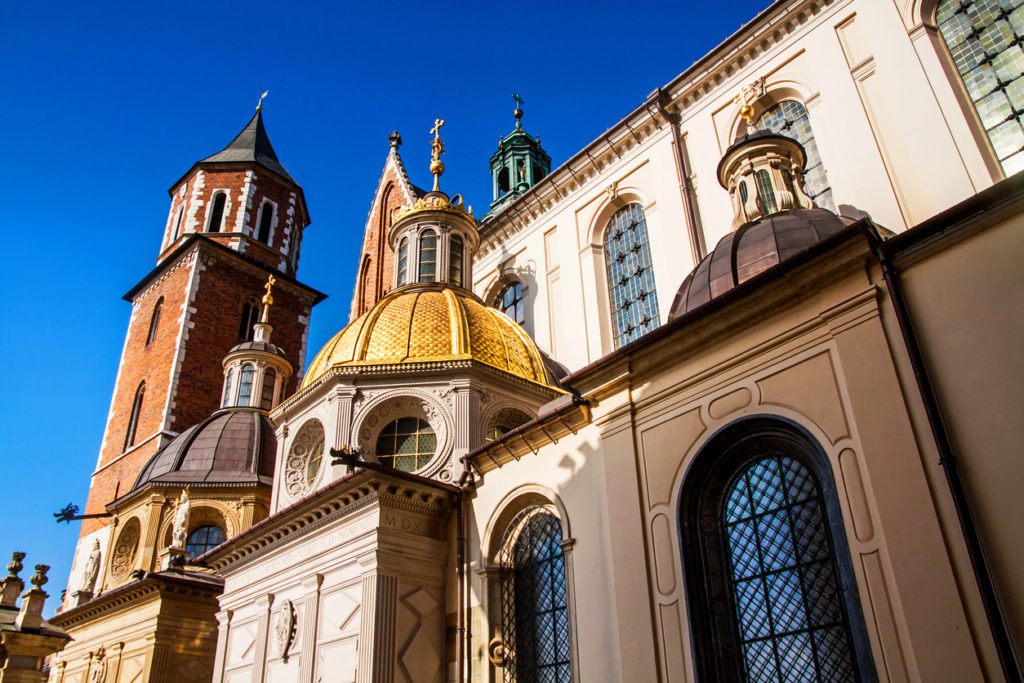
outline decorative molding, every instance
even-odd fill
[[[282,480],[287,495],[294,499],[298,498],[308,492],[313,482],[308,480],[308,468],[311,457],[319,443],[322,459],[325,439],[325,432],[322,422],[318,419],[311,417],[298,431],[288,450]],[[320,467],[324,466],[323,459]]]

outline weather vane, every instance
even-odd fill
[[[256,111],[262,111],[262,102],[265,97],[269,94],[269,90],[265,90],[261,92]]]
[[[432,154],[430,168],[431,173],[434,175],[434,182],[433,191],[439,191],[439,178],[445,169],[444,163],[440,161],[440,156],[444,151],[444,144],[439,135],[440,128],[446,123],[443,119],[435,119],[434,127],[429,132],[435,136],[431,144]]]

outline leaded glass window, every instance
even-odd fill
[[[660,322],[653,270],[644,212],[640,205],[634,203],[626,206],[613,215],[606,230],[604,246],[614,335],[616,348],[628,343],[659,326]]]
[[[449,277],[449,283],[456,286],[463,286],[463,240],[458,234],[452,234],[450,238]]]
[[[521,282],[516,281],[509,284],[502,289],[498,297],[497,307],[506,315],[521,326],[525,323],[524,290]]]
[[[189,534],[187,541],[186,549],[192,559],[194,559],[223,543],[226,539],[226,534],[222,528],[215,526],[204,526],[196,529]]]
[[[251,397],[254,371],[253,365],[249,364],[244,364],[241,370],[238,399],[236,405],[241,406],[249,406]]]
[[[429,229],[421,235],[419,239],[419,282],[434,282],[436,275],[437,247],[437,234]]]
[[[405,417],[394,421],[385,426],[378,437],[376,447],[376,455],[381,462],[398,470],[412,472],[425,466],[433,456],[436,448],[436,434],[425,420],[413,417]]]
[[[758,192],[758,196],[762,204],[765,215],[774,213],[778,211],[777,205],[770,177],[767,171],[763,170],[759,170],[755,172],[755,178]]]
[[[938,5],[936,17],[939,29],[1005,173],[1009,176],[1024,167],[1024,49],[1024,0],[945,0]]]
[[[572,680],[569,616],[566,583],[565,561],[560,521],[543,506],[532,506],[521,511],[511,523],[504,539],[500,562],[502,574],[502,621],[505,656],[503,679],[505,683],[568,682]]]
[[[791,673],[799,671],[799,680],[832,683],[856,680],[854,664],[820,487],[812,473],[796,459],[773,454],[743,467],[727,488],[721,521],[726,540],[730,593],[747,680],[761,682],[791,680]]]
[[[324,442],[321,438],[313,447],[310,451],[308,460],[306,466],[306,481],[307,485],[312,485],[315,481],[319,472],[322,461]]]
[[[408,274],[408,249],[409,245],[408,238],[403,238],[399,246],[398,259],[398,266],[397,285],[400,286],[405,285]]]
[[[226,407],[230,405],[233,386],[234,374],[234,368],[229,368],[227,374],[224,387],[224,391],[222,399],[222,407]]]
[[[758,120],[757,127],[790,137],[801,143],[805,150],[807,158],[804,170],[804,190],[817,206],[831,211],[835,211],[831,188],[816,143],[807,113],[803,104],[795,100],[783,100],[766,110]]]
[[[276,382],[276,371],[272,368],[267,368],[264,373],[260,407],[263,410],[270,410],[273,406],[274,390]]]

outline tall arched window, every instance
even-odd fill
[[[251,399],[254,369],[252,364],[244,364],[241,369],[238,399],[236,405],[245,407],[250,406]]]
[[[617,211],[610,220],[604,238],[605,257],[614,337],[616,348],[628,343],[659,326],[660,322],[654,276],[644,212],[640,204],[632,203]]]
[[[127,450],[133,446],[135,442],[136,434],[145,392],[145,382],[143,381],[139,385],[135,394],[127,427],[122,451]]]
[[[817,206],[830,210],[835,211],[831,190],[824,166],[819,153],[807,113],[803,104],[795,100],[783,100],[766,110],[758,120],[757,127],[787,136],[797,140],[804,147],[807,157],[804,172],[804,190]]]
[[[437,245],[437,234],[431,230],[427,230],[419,237],[419,282],[434,282],[436,277]]]
[[[936,19],[939,29],[1005,173],[1009,176],[1024,167],[1024,51],[1021,46],[1024,39],[1024,4],[1019,0],[974,0],[970,3],[944,0],[938,4]]]
[[[767,681],[790,680],[787,672],[800,671],[802,682],[875,681],[837,497],[827,458],[809,436],[785,422],[756,418],[735,423],[718,434],[697,457],[684,484],[681,512],[682,545],[699,678],[718,681]]]
[[[764,212],[766,215],[778,212],[778,208],[773,189],[771,180],[767,171],[762,169],[755,172],[755,178],[757,186],[758,196],[763,207]]]
[[[457,234],[452,234],[450,237],[449,276],[448,280],[450,284],[457,286],[463,286],[463,238]]]
[[[267,368],[264,373],[260,404],[261,410],[269,410],[273,407],[274,391],[276,380],[276,371],[272,368]]]
[[[506,315],[517,323],[521,325],[525,324],[524,292],[522,283],[518,281],[514,281],[503,288],[499,294],[496,306]]]
[[[189,534],[187,541],[186,550],[189,552],[190,558],[194,559],[223,543],[226,539],[226,535],[223,529],[217,526],[204,526],[196,529]]]
[[[254,326],[258,319],[260,311],[260,304],[255,298],[251,297],[243,304],[239,332],[239,339],[245,341],[252,341],[254,337]]]
[[[273,205],[269,202],[264,202],[262,206],[261,213],[260,223],[256,238],[259,242],[269,243],[271,228],[271,224],[274,211]]]
[[[572,678],[570,631],[564,551],[561,545],[563,540],[560,522],[547,508],[538,505],[526,508],[513,519],[504,535],[499,562],[502,574],[501,598],[502,606],[502,632],[505,648],[504,674],[503,679],[506,683],[533,681],[569,682]]]
[[[227,197],[226,192],[217,192],[214,197],[208,229],[209,232],[220,232],[222,227],[224,211]]]
[[[160,297],[154,306],[151,316],[149,328],[146,343],[147,346],[155,340],[159,324],[162,306],[164,298]]]
[[[232,394],[234,375],[234,368],[229,368],[227,374],[224,387],[224,391],[222,399],[222,407],[226,407],[230,405]]]
[[[397,285],[400,286],[406,284],[408,275],[409,243],[408,238],[403,238],[400,244],[398,254],[398,266]]]
[[[436,449],[436,436],[433,430],[425,420],[414,417],[405,417],[394,421],[385,426],[378,437],[376,445],[376,455],[382,463],[399,470],[411,472],[419,469],[426,465],[433,456]]]

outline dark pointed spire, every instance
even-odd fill
[[[267,134],[262,119],[262,110],[260,106],[244,129],[220,152],[204,159],[199,163],[238,162],[256,163],[291,182],[295,183],[294,179],[290,176],[278,159]]]

